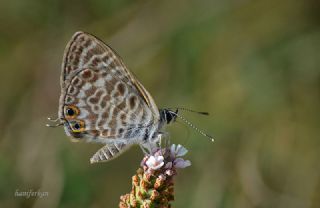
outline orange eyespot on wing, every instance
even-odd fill
[[[67,105],[69,106],[65,106],[64,109],[65,118],[68,119],[73,119],[77,116],[79,115],[80,111],[76,106],[72,105]]]
[[[80,120],[75,120],[71,122],[70,123],[71,128],[74,133],[80,133],[84,131],[85,129],[85,125],[84,121]]]

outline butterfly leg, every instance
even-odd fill
[[[150,151],[141,144],[139,144],[139,146],[144,154],[144,155],[148,155],[151,153],[147,151]]]
[[[165,148],[169,147],[171,143],[170,141],[170,137],[169,133],[165,132],[159,132],[160,138],[158,144],[159,142],[159,147],[164,148]]]
[[[159,144],[156,142],[147,142],[143,143],[139,144],[139,145],[141,149],[145,155],[149,155],[153,153],[159,148]]]
[[[100,149],[91,157],[90,161],[91,165],[93,163],[110,161],[118,156],[131,146],[130,144],[127,144],[123,142],[115,142],[107,144]]]
[[[140,147],[145,155],[149,155],[153,153],[161,147],[162,134],[158,134],[154,137],[149,139],[150,140],[139,144]]]

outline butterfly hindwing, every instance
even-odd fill
[[[144,130],[143,127],[147,127],[154,122],[153,114],[141,97],[137,93],[135,90],[127,85],[121,80],[116,79],[116,77],[102,70],[84,69],[75,75],[71,80],[66,90],[64,105],[75,109],[76,115],[70,119],[70,122],[74,121],[83,123],[83,128],[81,134],[92,139],[98,139],[98,140],[118,138],[119,139],[129,139],[139,135],[133,131],[136,130]]]

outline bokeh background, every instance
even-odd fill
[[[45,128],[47,116],[56,116],[58,107],[60,66],[66,43],[76,31],[81,30],[94,34],[117,50],[127,65],[137,76],[154,97],[159,107],[170,107],[181,106],[212,113],[209,117],[186,113],[185,117],[215,137],[215,144],[183,124],[177,123],[167,128],[173,142],[185,145],[190,150],[186,158],[192,160],[192,166],[179,172],[176,182],[174,207],[217,207],[222,208],[245,207],[320,207],[320,67],[320,3],[316,0],[256,0],[238,0],[220,1],[216,0],[162,1],[96,0],[90,1],[36,0],[20,1],[0,1],[0,207],[117,207],[120,195],[130,192],[131,179],[143,156],[139,147],[134,147],[112,162],[95,165],[89,165],[89,158],[101,145],[70,142],[62,128]],[[49,192],[48,197],[14,197],[16,191],[26,191],[31,190]]]

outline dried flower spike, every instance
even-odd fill
[[[132,191],[128,194],[121,196],[119,206],[120,208],[143,207],[156,207],[167,208],[171,207],[170,202],[174,200],[174,176],[177,175],[177,169],[185,168],[191,165],[191,162],[189,160],[185,160],[181,157],[187,154],[188,150],[181,145],[176,145],[174,144],[169,147],[161,149],[162,148],[157,148],[153,150],[151,155],[146,155],[143,159],[141,163],[142,167],[138,169],[136,174],[132,178]]]

